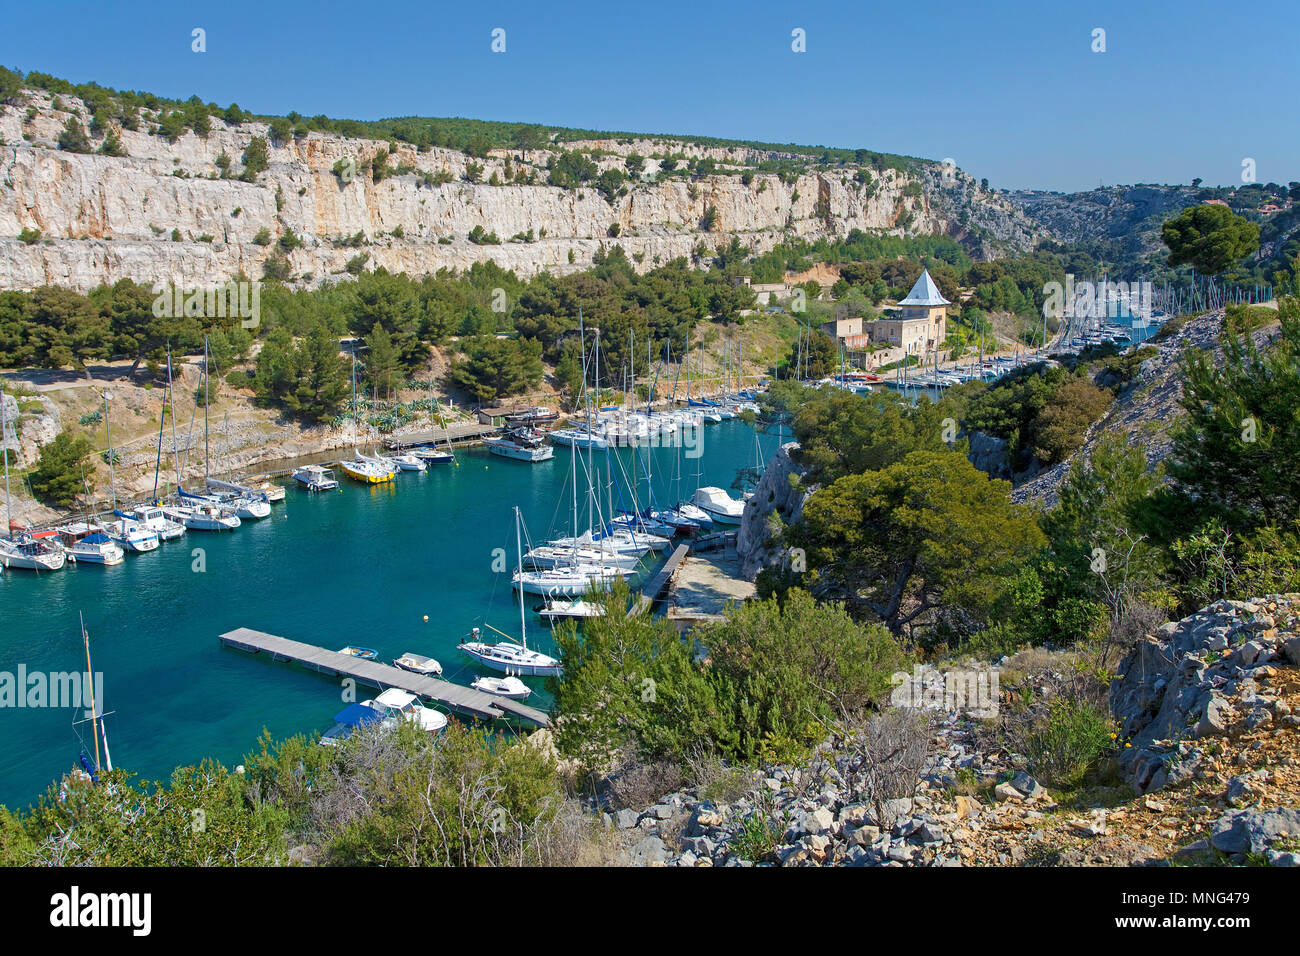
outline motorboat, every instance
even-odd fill
[[[425,676],[436,675],[441,675],[443,671],[441,664],[434,658],[409,652],[405,653],[392,661],[393,665],[400,669]]]
[[[54,532],[20,532],[9,538],[0,538],[0,564],[7,568],[15,568],[39,571],[58,571],[66,565],[67,554],[58,542]]]
[[[521,700],[525,699],[531,695],[532,689],[516,676],[497,677],[485,676],[474,680],[471,685],[475,689],[485,693],[510,699]]]
[[[68,559],[74,563],[89,563],[107,565],[121,564],[124,559],[124,550],[103,532],[85,523],[78,523],[57,528],[59,537]]]
[[[391,688],[384,691],[372,700],[364,701],[362,705],[370,707],[386,719],[394,724],[399,720],[408,720],[421,729],[433,734],[441,732],[448,724],[447,716],[432,708],[422,705],[416,695],[398,688]]]
[[[184,524],[167,517],[162,508],[156,505],[138,506],[129,513],[119,512],[114,512],[124,518],[130,518],[135,520],[145,528],[153,532],[163,541],[174,540],[184,535],[186,528]]]
[[[731,525],[739,525],[744,511],[744,502],[735,500],[722,488],[710,486],[697,489],[690,503],[705,511],[716,524]]]
[[[373,660],[377,658],[378,652],[373,649],[362,647],[349,645],[342,648],[337,653],[363,660]]]
[[[124,550],[139,553],[155,550],[159,547],[160,539],[158,533],[145,526],[142,522],[120,512],[114,511],[118,518],[103,523],[104,533]]]
[[[331,729],[322,734],[318,744],[325,746],[336,746],[340,744],[360,728],[385,721],[385,715],[373,708],[366,706],[364,701],[350,704],[332,717],[335,723]]]
[[[551,459],[554,454],[554,447],[544,442],[542,434],[532,429],[510,429],[502,435],[484,439],[484,443],[491,453],[508,458],[535,463]]]
[[[332,469],[320,465],[310,464],[295,469],[292,474],[293,479],[307,490],[313,492],[334,490],[338,488],[339,484]]]

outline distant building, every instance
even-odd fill
[[[946,307],[951,303],[942,296],[927,270],[923,269],[922,273],[907,296],[897,303],[900,311],[898,319],[882,319],[873,324],[880,327],[872,338],[902,347],[909,355],[930,351],[941,346],[946,337]]]

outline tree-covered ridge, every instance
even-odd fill
[[[115,122],[129,129],[137,129],[142,109],[155,114],[160,135],[172,136],[187,128],[202,136],[207,133],[212,117],[234,124],[252,121],[269,123],[272,137],[280,141],[311,132],[328,132],[345,136],[406,142],[423,148],[444,147],[482,158],[491,149],[540,149],[573,142],[615,139],[624,144],[646,140],[662,141],[664,157],[672,157],[680,145],[774,154],[753,164],[737,159],[737,164],[761,167],[770,162],[773,173],[786,167],[782,160],[801,165],[840,166],[850,163],[884,169],[912,170],[924,160],[868,150],[792,144],[777,144],[704,136],[591,130],[538,124],[480,120],[457,117],[394,117],[377,120],[336,119],[321,115],[306,117],[293,110],[282,116],[250,113],[233,103],[225,107],[194,96],[181,100],[138,91],[120,91],[91,82],[78,84],[37,71],[25,72],[0,67],[0,102],[16,102],[22,89],[39,89],[51,94],[79,97],[99,123]]]

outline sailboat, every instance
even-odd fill
[[[12,518],[9,476],[9,458],[7,442],[8,426],[5,415],[3,398],[0,398],[0,457],[4,457],[6,501],[6,521],[4,529],[4,537],[0,537],[0,566],[40,571],[53,571],[63,569],[67,560],[65,552],[49,534],[35,535],[28,531],[20,531],[15,536]]]
[[[382,462],[373,457],[363,456],[357,448],[356,359],[354,350],[352,354],[352,413],[354,437],[354,459],[339,462],[339,468],[349,477],[366,484],[378,484],[392,481],[396,474],[397,468],[386,461]]]
[[[521,624],[521,640],[517,644],[509,636],[486,625],[507,640],[493,644],[489,644],[480,640],[481,633],[478,627],[472,628],[471,639],[457,646],[459,650],[488,668],[512,675],[537,676],[558,676],[561,672],[560,662],[555,658],[527,647],[524,598],[521,590],[519,597],[519,605]],[[517,556],[522,564],[522,519],[520,511],[516,506]]]
[[[241,526],[241,519],[233,509],[206,496],[189,493],[180,485],[178,473],[178,501],[161,507],[167,517],[184,525],[187,529],[215,531],[233,530]],[[204,415],[205,481],[208,476],[209,450],[209,379],[210,361],[208,341],[205,335],[204,348]]]
[[[109,417],[109,396],[104,392],[104,416],[108,448],[107,457],[109,467],[113,512],[117,519],[102,522],[103,533],[120,551],[149,552],[159,547],[159,537],[157,533],[118,511],[115,486],[114,454],[111,441],[111,427]],[[121,559],[112,560],[112,549],[97,548],[104,559],[103,563],[118,563]],[[81,544],[83,551],[98,541]],[[86,560],[97,561],[93,554],[89,554]],[[79,556],[69,555],[77,560]]]
[[[79,760],[82,770],[92,783],[98,783],[100,775],[113,769],[109,749],[107,735],[103,720],[102,701],[97,700],[95,694],[95,679],[89,647],[89,636],[84,624],[84,616],[79,615],[80,625],[86,659],[86,686],[89,690],[90,702],[89,717],[81,721],[75,721],[74,725],[88,721],[92,724],[92,735],[94,739],[94,762],[92,763],[84,745],[79,756]]]

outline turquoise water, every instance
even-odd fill
[[[264,726],[277,738],[327,729],[343,703],[337,681],[309,670],[222,647],[217,636],[240,625],[335,649],[351,643],[377,649],[384,663],[408,650],[434,656],[444,665],[444,678],[466,684],[480,674],[454,647],[471,628],[485,621],[517,638],[520,612],[508,578],[515,565],[514,506],[519,505],[533,542],[570,533],[570,450],[557,447],[554,459],[536,465],[506,460],[479,449],[459,450],[459,466],[432,466],[426,474],[401,473],[392,485],[364,487],[345,480],[339,492],[311,495],[290,483],[284,503],[274,505],[271,517],[223,534],[193,532],[148,554],[130,555],[118,567],[73,566],[46,576],[14,570],[0,576],[0,672],[85,670],[77,613],[84,613],[96,671],[104,673],[106,723],[115,766],[163,780],[174,767],[212,756],[231,766],[251,750]],[[90,743],[89,725],[72,726],[80,711],[0,707],[0,804],[25,807],[73,765],[84,741]],[[706,427],[700,459],[683,459],[683,493],[694,491],[697,461],[705,483],[729,488],[738,468],[755,464],[756,432],[736,420]],[[674,450],[645,449],[661,504],[672,503]],[[548,630],[530,610],[539,599],[528,596],[530,646],[553,649]],[[757,435],[764,459],[776,449],[776,435]],[[506,553],[506,573],[492,572],[494,548]],[[204,549],[206,571],[193,571],[195,547]],[[548,705],[540,680],[529,704]],[[621,448],[616,456],[630,470],[633,451]],[[580,477],[580,506],[585,510],[586,481]],[[592,456],[603,472],[604,453]]]

